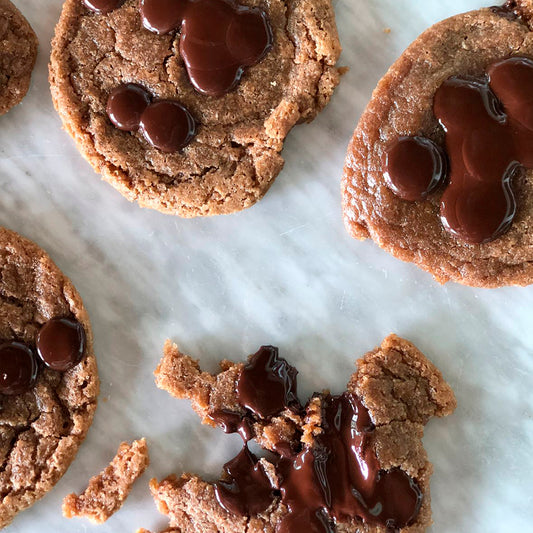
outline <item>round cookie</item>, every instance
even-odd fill
[[[33,68],[36,60],[38,44],[37,37],[28,22],[16,7],[8,0],[0,0],[0,115],[4,114],[23,99],[29,88]]]
[[[44,324],[55,318],[69,319],[83,329],[84,355],[81,361],[65,372],[54,371],[40,363],[36,382],[32,388],[18,395],[0,394],[0,490],[2,497],[0,504],[0,528],[6,526],[18,512],[30,506],[54,486],[70,465],[91,424],[96,407],[99,384],[90,323],[80,297],[70,281],[62,273],[43,250],[33,243],[11,231],[0,227],[0,341],[2,347],[11,342],[23,343],[35,353],[37,335]],[[41,340],[38,348],[49,348],[50,344]]]
[[[210,96],[195,89],[180,53],[180,31],[159,35],[143,27],[139,0],[127,0],[114,10],[100,14],[86,7],[82,0],[66,0],[54,39],[50,65],[50,80],[53,99],[65,127],[74,139],[80,151],[98,173],[127,198],[143,206],[186,217],[231,213],[251,206],[264,195],[284,165],[280,153],[286,136],[295,123],[312,120],[328,102],[341,74],[335,67],[340,51],[331,0],[239,0],[231,5],[262,9],[266,13],[273,36],[272,47],[256,65],[245,68],[241,81],[223,96]],[[168,153],[151,145],[140,129],[132,132],[121,130],[113,125],[106,111],[109,96],[118,87],[133,83],[142,86],[155,99],[172,100],[185,107],[196,121],[196,135],[184,149]]]
[[[407,201],[391,190],[384,174],[384,157],[393,142],[405,136],[421,136],[431,139],[441,146],[445,145],[445,135],[433,111],[434,98],[440,86],[451,77],[486,79],[486,73],[489,66],[512,55],[533,57],[533,35],[532,31],[533,1],[520,0],[499,8],[487,8],[452,17],[431,27],[411,44],[379,83],[356,129],[348,151],[342,185],[344,220],[350,234],[359,239],[371,238],[380,246],[400,259],[412,262],[431,273],[440,283],[455,281],[466,285],[482,287],[497,287],[507,285],[527,285],[533,282],[533,171],[523,169],[513,183],[517,207],[516,215],[508,231],[488,243],[471,243],[456,237],[444,228],[440,214],[440,202],[446,187],[442,187],[422,201]]]

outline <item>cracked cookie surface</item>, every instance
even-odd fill
[[[455,408],[456,402],[453,392],[436,367],[411,343],[392,334],[376,349],[368,353],[357,362],[357,371],[352,375],[347,387],[347,394],[353,394],[363,402],[371,417],[374,427],[370,439],[370,445],[375,452],[381,468],[386,471],[400,469],[415,481],[424,497],[415,520],[400,530],[404,532],[424,532],[431,523],[431,512],[429,488],[433,469],[422,444],[425,425],[432,416],[441,417],[451,414]],[[206,531],[227,533],[260,532],[274,533],[280,531],[280,525],[287,516],[288,510],[278,492],[269,507],[255,516],[238,516],[224,509],[217,500],[215,485],[192,474],[170,476],[161,482],[151,481],[151,490],[159,510],[169,517],[170,523],[165,532],[198,533]],[[216,376],[199,372],[195,362],[178,352],[177,348],[167,344],[162,362],[156,373],[158,385],[178,397],[186,397],[192,400],[195,409],[205,421],[205,415],[212,407],[236,410],[234,378],[228,379],[227,371],[242,372],[242,365],[221,364],[222,372]],[[327,395],[313,395],[307,406],[293,437],[304,446],[315,446],[315,440],[326,428],[320,404],[326,401]],[[388,532],[387,526],[366,523],[356,519],[336,522],[334,530],[339,533]],[[261,459],[262,466],[273,487],[279,491],[281,484],[276,463]],[[255,432],[260,438],[258,442],[264,447],[260,432]],[[185,368],[195,368],[193,372],[184,372]],[[175,379],[168,378],[176,370]]]
[[[83,327],[88,341],[83,360],[72,369],[62,373],[41,366],[35,388],[17,396],[0,396],[0,457],[2,461],[0,471],[0,527],[6,526],[18,512],[28,507],[50,490],[66,471],[85,437],[95,411],[99,384],[90,323],[80,297],[73,285],[61,272],[46,253],[35,244],[11,231],[0,228],[0,338],[2,342],[14,340],[33,346],[40,327],[51,318],[62,316],[74,317]]]
[[[38,41],[36,35],[28,22],[19,10],[8,0],[0,0],[0,115],[4,114],[23,99],[29,89],[31,77],[37,54]]]
[[[440,282],[454,281],[471,286],[492,287],[507,285],[527,285],[533,283],[533,172],[523,169],[513,183],[518,209],[510,230],[493,241],[481,244],[470,244],[455,237],[444,228],[440,216],[440,203],[443,192],[442,188],[424,201],[411,202],[400,199],[387,185],[384,175],[383,155],[390,143],[402,136],[424,136],[444,146],[444,133],[433,112],[434,97],[439,87],[451,76],[485,78],[487,67],[496,61],[515,55],[533,57],[533,2],[529,0],[510,1],[505,8],[488,8],[459,15],[443,21],[430,28],[411,44],[380,82],[360,120],[348,150],[342,187],[344,219],[347,230],[357,239],[372,238],[378,245],[402,260],[413,262],[430,273]]]
[[[82,154],[103,177],[126,197],[142,206],[186,217],[231,213],[253,205],[264,195],[284,165],[280,153],[286,136],[295,123],[312,120],[327,103],[339,81],[339,72],[335,67],[340,51],[331,0],[240,0],[239,4],[265,9],[275,37],[273,48],[258,64],[248,68],[239,84],[234,90],[219,98],[202,95],[193,88],[179,53],[179,34],[156,35],[142,27],[138,0],[129,0],[107,15],[98,15],[83,6],[81,0],[66,0],[54,39],[50,67],[50,78],[53,100],[67,130],[72,136]],[[164,153],[150,146],[140,133],[122,132],[112,125],[106,113],[106,102],[111,91],[124,83],[139,83],[157,98],[176,100],[190,111],[198,125],[197,136],[185,149],[174,153]]]

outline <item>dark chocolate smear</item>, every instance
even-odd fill
[[[83,4],[89,9],[99,14],[107,14],[121,6],[125,0],[82,0]]]
[[[441,149],[432,141],[423,137],[416,136],[414,137],[401,137],[395,140],[389,145],[384,153],[383,163],[385,180],[387,184],[395,194],[403,199],[410,201],[423,200],[438,189],[445,180],[447,171],[446,157]]]
[[[143,24],[148,30],[160,34],[181,30],[180,43],[180,53],[183,59],[190,79],[195,89],[204,94],[217,97],[228,93],[239,83],[245,68],[256,64],[262,60],[273,46],[273,33],[266,13],[261,9],[238,5],[232,0],[141,0],[140,7]]]
[[[277,527],[277,533],[298,533],[305,531],[316,533],[328,533],[334,530],[334,524],[352,519],[359,519],[369,524],[385,526],[390,529],[400,529],[412,523],[417,517],[422,501],[422,494],[415,481],[398,468],[388,471],[381,470],[371,443],[371,435],[374,429],[368,410],[354,394],[346,393],[338,397],[323,396],[323,432],[316,437],[312,447],[306,447],[295,459],[282,458],[278,466],[282,502],[289,508],[289,513]]]
[[[153,146],[164,152],[171,153],[182,149],[190,143],[196,134],[196,123],[190,112],[182,105],[172,100],[157,100],[152,103],[152,96],[142,86],[130,83],[116,88],[109,95],[107,105],[107,113],[112,123],[120,130],[132,132],[140,130],[146,140]]]
[[[224,472],[227,479],[221,480],[214,484],[215,495],[219,504],[229,512],[243,516],[254,516],[266,510],[271,504],[274,499],[274,490],[262,466],[255,455],[251,453],[245,444],[242,451],[232,460],[224,465]]]
[[[6,395],[17,395],[25,393],[33,387],[37,378],[38,370],[38,366],[36,358],[32,350],[24,344],[17,342],[9,342],[0,345],[0,393]]]
[[[45,323],[39,331],[36,340],[37,353],[46,366],[56,371],[65,372],[77,365],[82,359],[85,353],[86,345],[86,334],[84,328],[77,320],[66,318],[54,318]]]
[[[234,433],[239,433],[244,442],[247,442],[253,438],[252,422],[248,416],[226,410],[219,410],[208,415],[208,418],[220,427],[224,432],[229,434]]]
[[[285,359],[278,357],[278,348],[271,346],[263,346],[250,360],[241,373],[236,385],[236,390],[239,403],[261,419],[267,419],[277,415],[287,408],[300,410],[301,406],[297,396],[296,369],[287,363]]]
[[[533,60],[521,57],[514,57],[492,64],[488,70],[489,79],[451,78],[442,84],[435,96],[434,112],[446,132],[446,145],[450,161],[450,182],[441,199],[441,217],[445,228],[455,236],[470,243],[483,243],[493,240],[504,233],[510,228],[516,212],[515,193],[512,186],[512,180],[522,166],[533,170]]]

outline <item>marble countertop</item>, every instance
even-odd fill
[[[525,532],[533,528],[533,326],[533,287],[477,290],[452,284],[442,287],[417,268],[394,259],[371,242],[356,242],[343,230],[339,186],[346,145],[377,81],[403,49],[430,23],[464,10],[490,4],[481,0],[337,0],[335,4],[344,51],[342,63],[350,67],[330,105],[313,124],[299,127],[290,134],[285,151],[286,167],[263,201],[241,214],[208,219],[183,220],[140,209],[103,182],[81,158],[53,110],[47,80],[49,45],[62,0],[15,0],[38,32],[41,46],[31,91],[22,104],[0,119],[0,223],[28,237],[44,247],[81,292],[92,320],[102,385],[100,405],[88,437],[72,467],[52,492],[8,527],[5,533],[80,533],[94,530],[86,521],[62,519],[61,500],[69,492],[82,490],[90,477],[104,467],[113,456],[120,441],[147,436],[153,461],[146,475],[138,482],[123,509],[97,530],[101,533],[134,532],[139,526],[158,531],[168,523],[156,510],[147,487],[148,479],[189,470],[212,478],[239,448],[239,438],[202,426],[186,401],[177,401],[155,387],[152,373],[168,336],[212,370],[220,358],[242,359],[263,344],[274,344],[299,370],[301,396],[325,388],[340,392],[351,374],[355,360],[393,331],[415,342],[441,370],[456,392],[459,405],[453,417],[428,423],[424,443],[435,468],[432,486],[434,533]]]

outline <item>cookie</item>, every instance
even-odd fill
[[[0,456],[2,464],[0,471],[0,527],[7,526],[18,512],[30,506],[52,488],[69,467],[91,424],[96,407],[99,384],[90,323],[80,297],[71,283],[43,250],[33,243],[11,231],[0,227]]]
[[[205,423],[213,424],[213,413],[221,411],[238,416],[253,429],[249,434],[241,434],[246,443],[237,457],[225,465],[222,478],[215,482],[207,482],[192,474],[171,476],[160,482],[152,479],[151,490],[159,510],[171,519],[167,532],[195,533],[206,531],[233,533],[249,532],[294,533],[305,531],[319,533],[372,531],[376,532],[397,531],[422,532],[431,524],[429,485],[432,468],[422,444],[425,423],[433,416],[441,417],[452,413],[456,405],[454,394],[439,372],[416,347],[392,334],[377,348],[360,359],[344,393],[338,397],[325,392],[313,395],[303,407],[296,398],[296,371],[276,354],[274,347],[262,347],[244,366],[223,362],[218,375],[200,373],[192,360],[179,352],[175,346],[167,344],[162,364],[156,372],[158,386],[169,384],[170,367],[178,370],[171,391],[175,396],[189,398]],[[247,447],[247,440],[254,438],[265,448],[264,434],[269,426],[276,427],[278,417],[285,417],[288,409],[299,415],[300,421],[292,436],[277,446],[266,440],[268,448],[275,454],[259,460]],[[231,431],[239,431],[239,424],[234,422]],[[229,427],[219,420],[218,425],[227,431]],[[166,379],[161,381],[163,367]]]
[[[533,4],[530,0],[517,0],[497,8],[486,8],[453,17],[434,25],[412,43],[379,83],[356,129],[348,151],[342,185],[344,219],[346,227],[353,237],[360,239],[372,238],[377,244],[400,259],[413,262],[430,273],[441,283],[453,281],[472,286],[487,287],[531,284],[533,279],[533,152],[529,148],[533,133],[533,124],[527,118],[533,110],[527,96],[533,89],[533,38],[532,28]]]
[[[141,439],[130,444],[126,442],[121,443],[116,455],[110,464],[99,474],[90,479],[87,489],[81,495],[71,494],[65,497],[63,503],[63,514],[66,518],[81,517],[86,518],[95,524],[102,524],[121,508],[132,489],[134,483],[144,472],[149,464],[148,450],[145,439]]]
[[[22,101],[27,93],[30,85],[31,75],[36,61],[38,42],[36,35],[26,19],[10,0],[0,0],[0,116]]]
[[[155,0],[66,0],[54,37],[50,66],[50,83],[55,106],[80,151],[98,173],[126,197],[142,206],[185,217],[231,213],[249,207],[262,198],[284,165],[281,155],[284,139],[294,125],[312,120],[328,102],[341,76],[336,65],[340,49],[331,0],[184,0],[172,3]]]

